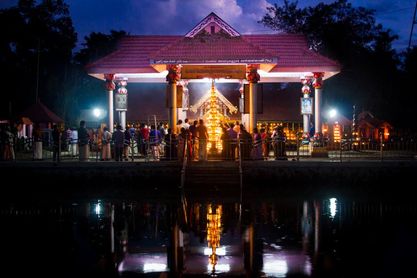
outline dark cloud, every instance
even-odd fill
[[[185,34],[190,30],[202,19],[212,11],[217,14],[241,33],[262,33],[273,32],[256,22],[266,13],[266,7],[274,2],[281,3],[283,1],[262,0],[130,0],[67,0],[76,29],[79,35],[79,43],[83,43],[83,37],[94,31],[107,33],[111,30],[124,30],[132,34]],[[399,40],[394,43],[394,48],[404,48],[407,44],[410,31],[415,0],[352,0],[353,6],[363,6],[375,10],[377,22],[399,35]],[[298,2],[301,7],[316,5],[320,2],[330,3],[335,1],[323,0],[299,0]],[[18,0],[1,0],[0,7],[9,7],[16,4]],[[417,36],[415,31],[414,40]]]

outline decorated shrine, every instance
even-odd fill
[[[173,131],[178,119],[188,118],[187,111],[199,112],[199,117],[215,123],[231,114],[240,112],[242,122],[248,131],[252,131],[258,124],[258,114],[262,112],[262,105],[266,100],[261,100],[263,83],[279,83],[298,82],[300,86],[300,102],[292,104],[300,109],[300,113],[303,117],[303,131],[308,133],[311,127],[309,123],[314,122],[315,132],[322,132],[321,109],[321,101],[324,82],[340,71],[340,64],[322,56],[310,49],[306,39],[302,35],[281,33],[273,34],[255,34],[243,35],[214,13],[210,13],[185,35],[147,35],[127,36],[120,41],[116,50],[112,53],[88,65],[87,70],[90,75],[104,81],[108,97],[108,124],[112,132],[114,124],[114,111],[118,112],[119,122],[125,128],[126,119],[129,83],[167,83],[166,98],[169,126]],[[210,92],[194,103],[189,104],[189,110],[183,109],[184,101],[188,101],[188,94],[194,94],[186,88],[190,83],[201,82],[217,83],[232,83],[241,84],[242,89],[236,92],[241,100],[240,111],[213,86]],[[216,126],[207,126],[214,137],[218,133]]]

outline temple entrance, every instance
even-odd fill
[[[221,155],[223,148],[223,144],[229,142],[223,142],[222,134],[226,131],[226,124],[230,119],[230,115],[237,113],[238,109],[215,87],[214,79],[213,78],[210,90],[199,99],[195,104],[191,106],[190,110],[198,115],[204,122],[207,128],[209,137],[207,147],[208,155],[212,157],[216,157]]]
[[[180,99],[182,95],[181,90],[186,90],[188,83],[204,83],[206,79],[216,80],[220,83],[239,83],[244,84],[239,104],[243,115],[241,121],[249,135],[255,131],[258,125],[258,114],[262,114],[262,83],[282,83],[297,82],[302,84],[302,99],[289,104],[298,106],[301,101],[309,109],[300,111],[303,118],[303,132],[307,137],[311,128],[309,116],[314,117],[314,134],[321,139],[323,128],[321,116],[323,81],[340,72],[340,64],[316,53],[310,49],[306,39],[297,34],[259,34],[243,35],[214,13],[210,13],[183,36],[164,35],[160,36],[128,36],[122,39],[114,52],[88,65],[87,70],[91,76],[105,81],[106,92],[108,99],[108,130],[113,133],[114,121],[114,111],[120,111],[120,122],[124,124],[127,111],[127,83],[166,83],[166,102],[168,125],[174,135],[178,136],[178,119],[187,119],[187,108]],[[198,114],[188,118],[205,119],[210,137],[207,146],[211,155],[221,154],[223,147],[221,137],[222,132],[221,125],[237,110],[213,85],[210,91],[190,109],[197,110]],[[288,120],[275,110],[270,120]],[[310,86],[314,87],[314,98],[311,96]],[[237,157],[230,152],[230,158]],[[184,94],[186,103],[188,95]]]

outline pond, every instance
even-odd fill
[[[141,198],[121,199],[97,199],[65,201],[17,202],[9,203],[3,202],[1,206],[2,277],[21,277],[29,275],[35,277],[161,277],[175,276],[192,277],[399,277],[417,277],[417,270],[414,265],[417,260],[417,230],[415,222],[417,214],[417,203],[409,200],[357,200],[336,196],[322,199],[275,198],[271,200],[254,198],[238,202],[212,198],[205,200],[182,199],[174,200],[145,200]]]

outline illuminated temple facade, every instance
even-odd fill
[[[302,131],[309,132],[312,122],[316,128],[315,132],[322,132],[321,110],[322,87],[324,81],[341,71],[339,64],[310,50],[306,40],[302,35],[290,34],[264,34],[242,35],[214,13],[211,13],[186,34],[181,36],[173,35],[149,35],[127,36],[120,41],[116,50],[112,53],[88,65],[87,70],[91,76],[103,80],[108,95],[108,122],[111,132],[115,121],[114,111],[118,113],[118,120],[124,128],[126,124],[127,105],[129,84],[138,83],[164,83],[167,87],[159,93],[165,97],[164,105],[168,112],[168,123],[173,132],[178,119],[197,119],[201,113],[206,113],[210,104],[210,89],[206,96],[198,97],[193,104],[189,102],[194,93],[192,89],[195,83],[214,85],[219,109],[223,117],[227,119],[229,115],[236,114],[249,132],[258,125],[259,114],[263,111],[262,105],[268,102],[263,95],[263,83],[281,83],[296,82],[300,84],[300,93],[291,105],[297,109],[302,120]],[[231,103],[217,87],[224,83],[236,83],[236,97],[239,103]],[[136,107],[130,101],[129,107]]]

